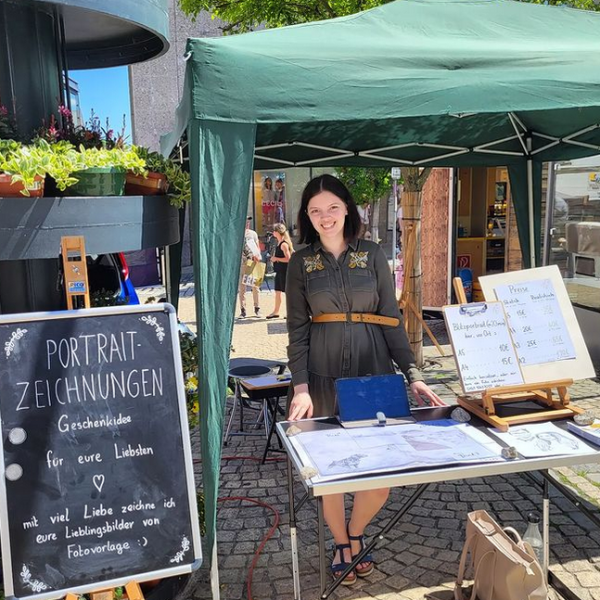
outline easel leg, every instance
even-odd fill
[[[327,598],[326,589],[327,585],[326,576],[326,570],[325,541],[324,520],[323,501],[322,497],[317,497],[317,504],[318,526],[319,563],[320,587],[321,598]]]
[[[125,585],[125,586],[129,600],[144,600],[144,597],[139,585],[135,580]]]
[[[295,504],[293,484],[293,467],[290,459],[288,457],[287,465],[289,512],[290,537],[292,556],[292,564],[294,595],[294,600],[300,600],[299,562],[296,525]]]

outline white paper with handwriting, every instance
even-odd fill
[[[463,388],[466,393],[480,392],[492,388],[503,386],[523,384],[524,380],[520,369],[518,360],[510,333],[506,316],[501,302],[485,302],[465,305],[444,307],[444,314]]]
[[[522,365],[531,365],[575,358],[576,353],[567,328],[552,281],[547,279],[497,286],[494,290],[498,299],[503,302],[517,353]]]

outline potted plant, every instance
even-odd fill
[[[150,151],[146,148],[140,147],[136,147],[136,151],[141,158],[145,161],[148,172],[145,176],[139,175],[133,172],[128,172],[126,176],[125,195],[163,195],[167,193],[169,186],[166,174],[167,165],[166,167],[167,160],[159,153]]]
[[[43,195],[45,177],[46,171],[44,166],[48,159],[44,152],[37,149],[24,146],[13,140],[0,140],[0,197],[8,197],[29,196],[38,197]]]
[[[136,152],[145,161],[148,173],[143,177],[131,172],[127,173],[125,193],[129,195],[144,195],[167,194],[171,205],[181,209],[191,198],[191,184],[189,174],[183,170],[179,164],[157,152],[153,152],[143,147],[135,147]]]
[[[87,148],[80,144],[78,155],[78,169],[72,174],[78,181],[67,189],[70,194],[82,196],[121,196],[124,192],[126,171],[132,171],[138,174],[146,174],[145,163],[133,148],[122,147],[115,147],[111,149],[103,148]]]

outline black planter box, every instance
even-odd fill
[[[166,196],[122,196],[115,197],[0,198],[0,261],[25,260],[55,258],[59,255],[61,237],[84,235],[86,254],[99,254],[132,251],[175,244],[179,241],[179,223],[178,210],[170,205]]]

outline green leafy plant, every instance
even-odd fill
[[[357,204],[361,205],[379,200],[382,197],[390,192],[392,183],[390,169],[382,168],[344,167],[336,167],[336,173],[342,182],[350,189]]]
[[[197,338],[192,334],[180,331],[179,334],[182,368],[185,384],[188,419],[190,428],[194,427],[198,424],[200,407],[199,403],[198,384],[198,351]]]
[[[21,146],[17,144],[17,146],[0,152],[0,171],[11,176],[11,180],[13,184],[20,183],[24,186],[21,192],[24,196],[30,196],[30,190],[35,188],[37,179],[45,177],[50,157],[43,151],[34,147]]]
[[[189,174],[181,168],[180,164],[168,158],[165,158],[161,153],[151,151],[144,147],[134,147],[137,154],[145,161],[148,171],[164,174],[166,176],[168,187],[167,193],[171,204],[177,208],[182,208],[185,204],[191,200],[191,182]]]
[[[114,148],[110,149],[104,148],[87,148],[81,145],[78,152],[78,170],[84,170],[92,168],[115,168],[125,170],[129,170],[140,175],[144,175],[147,173],[145,160],[140,157],[135,149],[131,147]]]

